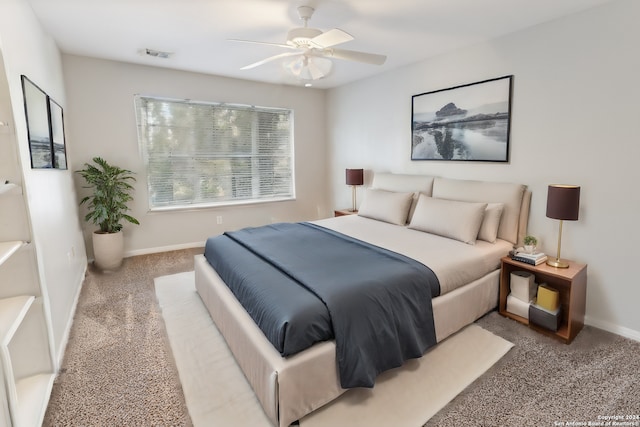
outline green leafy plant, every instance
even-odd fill
[[[536,237],[529,235],[528,235],[524,237],[524,245],[529,246],[533,246],[537,245],[538,242]]]
[[[92,195],[84,197],[80,202],[80,206],[87,203],[88,211],[85,217],[86,221],[98,226],[101,233],[113,233],[121,231],[123,219],[134,224],[139,224],[139,220],[125,213],[130,210],[126,204],[134,199],[129,193],[134,189],[130,182],[135,182],[135,178],[131,171],[110,165],[107,161],[99,157],[94,157],[93,161],[96,165],[85,163],[85,168],[76,172],[84,178],[88,185],[83,187],[93,189]]]

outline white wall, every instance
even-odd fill
[[[45,291],[52,321],[54,351],[59,365],[62,357],[74,311],[87,263],[78,214],[71,170],[39,170],[31,169],[21,81],[21,74],[26,75],[65,109],[66,99],[59,51],[51,38],[45,34],[27,2],[23,0],[4,0],[0,5],[0,47],[4,59],[15,125],[16,135],[24,180],[23,184],[31,219],[32,232],[38,260],[40,279]],[[74,159],[72,155],[69,159],[70,168],[74,167]]]
[[[640,198],[637,186],[640,181],[638,124],[640,91],[640,57],[638,53],[640,1],[621,0],[585,12],[539,26],[486,43],[445,55],[330,91],[328,97],[329,164],[332,198],[335,207],[349,206],[350,193],[344,184],[344,168],[364,167],[370,180],[372,171],[433,174],[446,177],[526,183],[533,192],[529,232],[540,237],[542,249],[551,255],[556,252],[558,222],[545,217],[547,185],[554,183],[576,184],[582,186],[580,218],[578,222],[564,222],[562,257],[588,263],[587,323],[640,340],[640,289],[635,270],[640,232],[637,226]],[[459,162],[410,161],[411,127],[411,95],[511,74],[514,76],[511,138],[511,161],[507,164]]]
[[[124,224],[125,250],[128,255],[159,251],[165,249],[202,245],[206,238],[226,230],[281,221],[309,220],[328,215],[325,149],[325,92],[296,87],[265,84],[227,78],[69,55],[63,55],[63,65],[68,97],[68,139],[74,142],[69,154],[76,160],[76,170],[97,155],[112,163],[135,172],[137,180],[131,214],[139,220],[141,225]],[[240,206],[151,213],[148,209],[146,175],[138,145],[133,94],[142,94],[216,102],[224,102],[294,109],[296,200],[291,201]],[[88,247],[94,227],[85,223],[85,235]],[[222,224],[217,226],[217,216],[222,216]],[[83,181],[77,177],[78,188]]]

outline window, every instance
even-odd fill
[[[135,100],[138,130],[138,137],[147,171],[150,209],[154,210],[191,207],[294,199],[293,159],[293,110],[156,98],[136,95]]]

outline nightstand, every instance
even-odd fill
[[[345,209],[341,210],[335,210],[334,212],[334,216],[336,217],[348,215],[355,215],[359,212],[356,210],[357,211],[353,211],[348,209]]]
[[[575,338],[584,325],[584,319],[586,303],[587,265],[569,261],[569,268],[557,268],[549,266],[545,263],[535,266],[513,260],[508,257],[502,257],[501,264],[499,299],[499,313],[529,326],[537,331],[560,339],[568,344]],[[557,332],[532,324],[525,318],[506,311],[507,296],[511,290],[509,286],[511,271],[526,271],[534,274],[536,284],[545,283],[549,286],[559,291],[561,310],[560,326]]]

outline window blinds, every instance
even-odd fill
[[[294,197],[293,160],[293,114],[292,110],[239,105],[219,104],[157,98],[137,95],[135,99],[138,128],[138,137],[147,170],[150,208],[154,209],[181,207],[290,199]]]

